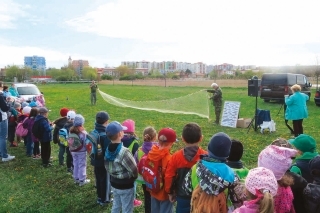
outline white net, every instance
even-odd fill
[[[156,101],[136,101],[121,99],[110,95],[103,92],[100,89],[99,92],[105,101],[113,105],[121,107],[127,107],[142,110],[152,110],[164,113],[188,114],[197,115],[204,118],[209,118],[209,110],[208,95],[206,90],[201,90],[197,92],[176,98]]]

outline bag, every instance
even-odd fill
[[[86,145],[87,152],[89,155],[91,159],[101,159],[104,157],[104,153],[102,153],[102,147],[100,141],[100,137],[106,136],[106,132],[100,132],[100,134],[97,130],[93,130],[88,134],[87,135],[85,143]]]
[[[43,132],[41,129],[42,129],[40,123],[41,125],[41,120],[44,119],[43,117],[42,119],[40,119],[34,122],[32,129],[32,133],[36,139],[37,138],[39,140],[42,138]]]
[[[150,160],[147,155],[144,155],[139,162],[138,166],[139,170],[139,172],[142,176],[144,180],[146,185],[146,189],[150,192],[156,193],[160,191],[163,187],[163,182],[162,168],[161,166],[162,160],[156,161]]]
[[[68,141],[67,141],[69,134],[68,130],[65,128],[61,128],[60,130],[59,128],[58,135],[58,142],[62,145],[67,147],[68,145]]]
[[[29,118],[27,116],[22,122],[18,123],[16,130],[16,135],[21,137],[25,137],[28,133],[28,129],[23,127],[23,123]]]
[[[69,133],[69,137],[68,135],[67,141],[69,148],[70,152],[76,152],[82,149],[83,148],[83,144],[81,140],[77,134],[73,133]]]

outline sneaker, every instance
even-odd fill
[[[67,171],[67,173],[69,173],[73,174],[73,169],[72,168],[68,168]]]
[[[36,160],[40,159],[42,158],[38,155],[33,155],[33,157],[32,158]]]
[[[18,144],[16,142],[12,142],[10,145],[10,147],[18,147]]]
[[[112,202],[114,200],[107,201],[103,201],[99,198],[97,201],[97,203],[101,206],[103,206]]]
[[[134,203],[134,207],[137,207],[142,205],[142,201],[135,199],[134,198],[134,202],[132,203]]]
[[[75,185],[76,184],[79,184],[80,183],[79,179],[78,179],[74,180]]]
[[[90,183],[90,179],[86,179],[84,180],[79,182],[79,186],[82,186],[86,184]]]
[[[47,168],[53,166],[53,164],[51,163],[47,163],[49,164],[43,164],[43,167]]]
[[[2,158],[2,162],[5,162],[10,161],[16,158],[14,157],[16,156],[12,156],[8,154],[7,158]]]

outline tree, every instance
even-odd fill
[[[123,65],[119,65],[121,66],[118,66],[115,70],[118,74],[120,77],[126,75],[130,75],[131,73],[130,74],[130,70],[127,66]]]
[[[6,69],[6,78],[11,81],[13,81],[14,77],[16,77],[18,82],[22,82],[22,81],[27,79],[28,77],[29,79],[32,74],[32,70],[26,67],[22,66],[12,65],[14,66],[8,66]]]
[[[84,67],[82,73],[83,78],[85,79],[96,80],[97,78],[97,70],[95,68],[89,67]]]
[[[189,76],[192,75],[192,73],[188,68],[185,72],[185,75],[186,73],[187,77],[191,77]]]

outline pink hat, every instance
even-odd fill
[[[133,120],[129,119],[125,120],[122,124],[122,126],[128,127],[126,128],[128,129],[123,131],[126,133],[134,133],[135,131],[135,122]]]
[[[273,145],[270,145],[260,152],[258,159],[258,166],[260,167],[264,167],[270,169],[274,174],[277,180],[280,180],[288,169],[290,168],[292,163],[292,159],[291,158],[297,155],[297,151],[296,150],[284,147],[281,147]]]
[[[254,195],[256,195],[256,190],[260,190],[263,194],[265,190],[269,191],[272,196],[276,196],[278,188],[278,184],[276,179],[272,171],[266,168],[260,167],[256,167],[258,168],[251,169],[248,174],[245,180],[245,186],[248,191]]]

